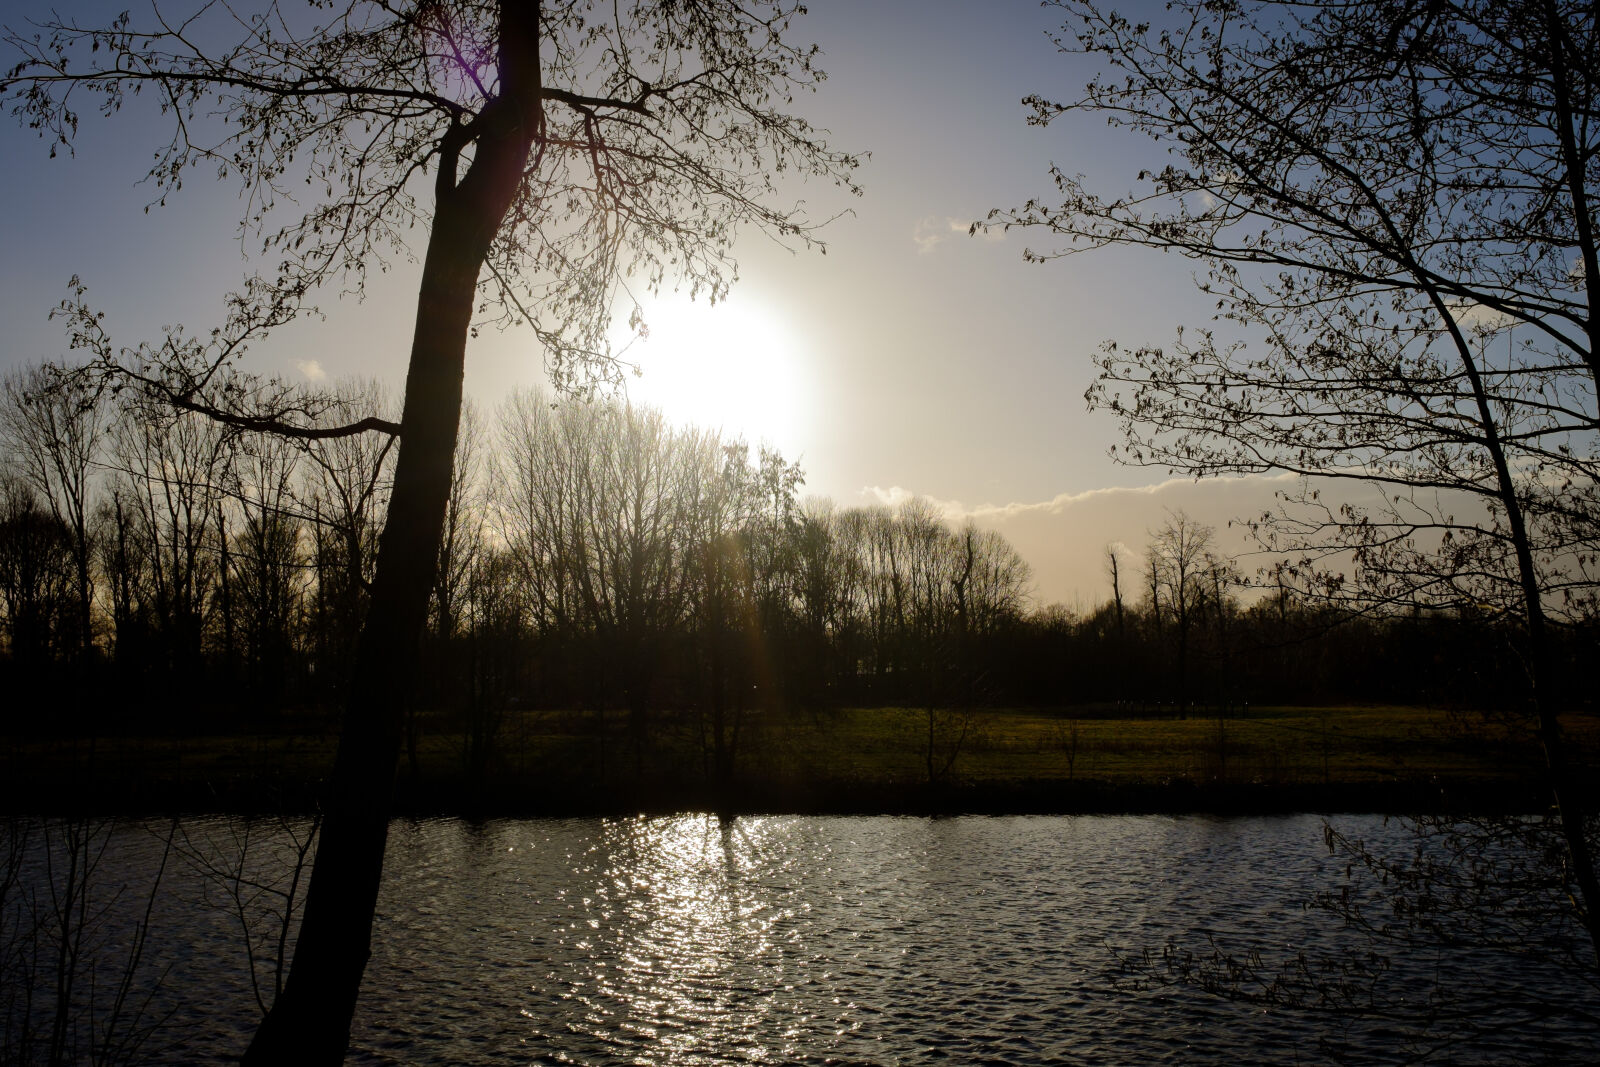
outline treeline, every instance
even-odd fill
[[[1385,701],[1479,703],[1517,699],[1516,649],[1493,621],[1462,610],[1369,617],[1307,604],[1284,589],[1242,600],[1240,574],[1213,549],[1211,531],[1180,513],[1154,533],[1141,559],[1107,554],[1113,598],[1087,615],[1029,605],[1029,567],[1000,535],[971,525],[953,527],[927,502],[853,509],[801,496],[802,470],[775,452],[667,422],[658,412],[615,402],[560,402],[531,392],[512,397],[487,419],[467,412],[412,708],[443,712],[460,730],[469,766],[485,764],[508,709],[534,707],[621,711],[636,745],[647,743],[658,716],[693,717],[713,766],[726,773],[750,716],[874,704],[963,711],[1000,704],[1104,704],[1150,714],[1226,713],[1257,702]],[[389,485],[393,440],[380,432],[301,440],[240,431],[204,417],[112,397],[46,367],[7,378],[0,413],[8,457],[0,492],[0,661],[8,691],[5,730],[57,725],[68,696],[101,728],[193,727],[195,715],[234,716],[218,729],[288,709],[338,706],[366,602]],[[379,387],[347,385],[318,398],[319,415],[338,423],[386,413],[390,404]]]
[[[852,510],[801,497],[802,471],[779,455],[699,429],[671,427],[658,412],[622,404],[563,402],[532,392],[509,399],[489,420],[466,416],[419,670],[419,705],[459,713],[476,752],[488,744],[506,707],[534,705],[626,710],[631,731],[643,738],[657,709],[702,711],[715,748],[731,751],[740,716],[753,709],[816,708],[844,701],[930,704],[980,701],[1005,644],[1025,621],[1028,567],[1001,536],[969,525],[954,529],[927,503]],[[9,457],[0,494],[0,633],[11,692],[7,727],[48,718],[51,698],[94,681],[114,706],[159,719],[162,709],[235,708],[249,713],[336,702],[346,678],[375,560],[394,449],[382,433],[300,440],[239,431],[202,416],[99,395],[77,380],[42,367],[7,380],[1,413]],[[350,423],[389,407],[381,389],[349,386],[321,399],[321,417]]]
[[[1393,703],[1520,711],[1528,698],[1525,638],[1517,618],[1472,602],[1378,605],[1354,596],[1337,599],[1305,595],[1277,572],[1246,574],[1215,548],[1213,529],[1180,512],[1171,514],[1139,553],[1108,549],[1104,562],[1113,597],[1098,608],[1080,615],[1054,605],[1032,612],[1023,622],[1007,673],[1020,687],[1018,702],[1108,704],[1128,714],[1233,714],[1257,704]],[[1579,620],[1553,638],[1553,675],[1568,691],[1562,695],[1574,708],[1593,704],[1587,689],[1576,683],[1598,649],[1594,620]]]

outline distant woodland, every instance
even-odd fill
[[[1113,598],[1086,614],[1030,602],[1029,566],[998,533],[949,523],[928,502],[854,509],[802,494],[803,471],[774,452],[667,422],[658,412],[613,401],[561,401],[533,391],[512,397],[488,418],[470,412],[461,439],[413,703],[458,725],[470,760],[485,760],[507,708],[621,709],[635,741],[647,741],[657,712],[699,717],[708,746],[728,749],[746,717],[855,705],[957,708],[1115,704],[1134,714],[1216,713],[1254,703],[1407,702],[1478,706],[1515,703],[1520,686],[1516,649],[1494,615],[1467,604],[1379,612],[1334,605],[1262,583],[1213,550],[1211,530],[1178,513],[1152,535],[1141,560],[1106,555]],[[373,432],[313,441],[268,436],[78,388],[51,368],[34,368],[6,380],[3,419],[8,458],[0,500],[0,653],[7,732],[125,731],[256,726],[285,709],[338,708],[346,686],[388,495],[393,439]],[[345,422],[390,406],[380,387],[348,385],[319,400]],[[1594,632],[1578,626],[1562,639],[1568,666],[1593,655]]]

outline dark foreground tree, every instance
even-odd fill
[[[1085,2],[1067,2],[1062,49],[1100,60],[1106,69],[1072,101],[1028,100],[1038,125],[1086,112],[1149,137],[1168,160],[1140,173],[1132,193],[1105,200],[1068,172],[1056,171],[1057,195],[993,217],[1065,238],[1063,251],[1031,254],[1038,259],[1116,244],[1175,251],[1201,263],[1222,324],[1166,349],[1105,347],[1089,402],[1121,418],[1130,461],[1197,475],[1288,472],[1319,480],[1258,526],[1269,547],[1293,553],[1293,577],[1359,605],[1441,606],[1496,617],[1526,665],[1525,709],[1543,742],[1565,858],[1555,869],[1600,962],[1600,904],[1585,783],[1574,773],[1560,723],[1571,684],[1592,697],[1589,677],[1561,678],[1552,655],[1552,626],[1593,617],[1600,490],[1600,347],[1600,269],[1596,239],[1600,29],[1595,5],[1577,0],[1313,0],[1302,2],[1175,0],[1157,31]],[[1377,487],[1371,508],[1319,500],[1332,478]]]
[[[17,116],[56,146],[71,147],[81,106],[114,113],[140,94],[156,97],[174,123],[149,175],[163,199],[196,169],[241,181],[246,230],[278,264],[233,300],[226,326],[208,335],[173,334],[132,352],[114,352],[81,300],[67,308],[101,366],[173,402],[234,424],[309,438],[398,429],[401,446],[300,935],[288,981],[248,1051],[246,1062],[338,1062],[345,1050],[378,891],[408,678],[425,620],[450,489],[466,345],[475,317],[535,330],[556,381],[569,385],[613,374],[604,335],[625,274],[650,287],[680,276],[692,292],[720,297],[731,278],[730,245],[739,223],[809,244],[807,221],[782,202],[776,176],[788,172],[846,182],[855,160],[828,148],[806,122],[788,111],[794,93],[816,85],[815,51],[786,41],[796,3],[658,2],[595,8],[585,2],[437,1],[415,3],[267,4],[252,12],[212,3],[177,18],[154,12],[144,27],[127,15],[94,29],[59,19],[5,37],[18,58],[0,85]],[[247,343],[298,314],[326,281],[355,287],[388,254],[404,254],[414,231],[427,234],[401,424],[372,419],[331,427],[282,389],[233,373]]]

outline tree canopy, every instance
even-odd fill
[[[79,295],[66,309],[97,371],[134,382],[163,401],[242,427],[316,438],[368,430],[401,437],[301,934],[288,983],[246,1056],[252,1062],[341,1060],[369,943],[408,684],[395,663],[411,663],[425,624],[451,492],[467,337],[485,323],[524,325],[540,339],[552,378],[569,386],[616,374],[604,334],[629,285],[682,284],[715,300],[735,276],[731,247],[739,227],[753,224],[786,241],[811,242],[811,223],[780,186],[786,174],[848,182],[856,159],[831,148],[792,105],[821,80],[816,49],[789,40],[796,2],[637,2],[598,8],[582,0],[399,3],[351,1],[247,8],[216,2],[88,27],[64,17],[3,37],[16,59],[0,85],[14,115],[57,148],[71,148],[85,103],[112,115],[139,96],[154,96],[171,124],[150,171],[161,204],[193,173],[240,182],[243,236],[260,238],[260,268],[232,299],[225,322],[209,335],[173,331],[157,343],[115,349]],[[415,328],[400,422],[327,425],[283,387],[242,373],[239,360],[252,340],[305,312],[329,282],[355,288],[391,255],[414,255],[413,234],[424,247]]]
[[[782,185],[790,177],[849,182],[857,158],[830,147],[791,107],[823,81],[816,48],[788,42],[797,3],[628,4],[606,13],[576,2],[508,6],[484,3],[357,4],[204,5],[177,15],[159,7],[140,19],[126,12],[104,27],[62,18],[4,35],[17,60],[1,83],[13,114],[57,151],[70,152],[85,112],[112,114],[152,97],[172,122],[147,174],[160,206],[196,175],[238,183],[241,195],[240,239],[256,246],[255,273],[234,299],[220,335],[166,338],[139,351],[127,369],[173,375],[173,393],[221,402],[227,382],[214,367],[234,362],[247,342],[306,309],[329,282],[360,293],[368,273],[416,255],[451,192],[474,196],[487,175],[473,164],[512,121],[528,121],[529,156],[509,166],[505,218],[488,230],[476,324],[525,325],[535,330],[558,385],[617,377],[605,334],[613,311],[629,312],[633,288],[682,285],[715,301],[736,276],[729,250],[740,225],[755,224],[786,240],[812,244],[815,226]]]
[[[1141,170],[1125,195],[1100,196],[1083,177],[1055,168],[1055,194],[991,216],[991,223],[1035,228],[1061,244],[1027,254],[1038,261],[1114,245],[1173,251],[1199,263],[1201,288],[1216,298],[1216,322],[1166,348],[1104,345],[1088,401],[1120,419],[1127,461],[1197,475],[1286,471],[1306,478],[1299,496],[1254,522],[1267,547],[1291,554],[1287,574],[1323,594],[1369,604],[1451,605],[1497,615],[1526,663],[1526,705],[1543,738],[1576,913],[1600,960],[1600,885],[1593,860],[1592,819],[1568,770],[1560,719],[1571,692],[1593,693],[1586,677],[1564,678],[1551,660],[1551,624],[1593,617],[1600,529],[1600,289],[1596,289],[1600,14],[1576,0],[1225,0],[1174,0],[1161,27],[1135,23],[1088,0],[1062,0],[1061,50],[1099,62],[1102,71],[1065,103],[1040,95],[1024,101],[1040,126],[1085,113],[1149,139],[1168,162]],[[1376,503],[1323,498],[1330,480],[1376,485]]]

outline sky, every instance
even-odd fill
[[[928,497],[957,522],[970,517],[1005,534],[1034,568],[1034,600],[1087,610],[1110,595],[1104,556],[1109,546],[1137,554],[1171,509],[1217,526],[1220,545],[1239,550],[1245,542],[1228,520],[1260,513],[1284,484],[1267,479],[1197,483],[1112,462],[1115,420],[1084,405],[1099,344],[1169,344],[1179,324],[1204,324],[1213,311],[1194,286],[1192,263],[1154,252],[1107,250],[1043,264],[1024,263],[1024,247],[1050,248],[1048,235],[1017,232],[968,237],[970,222],[1047,192],[1053,162],[1120,193],[1153,157],[1146,142],[1088,117],[1039,130],[1026,124],[1025,94],[1069,98],[1093,73],[1080,58],[1060,54],[1048,36],[1060,17],[1031,0],[811,0],[795,31],[821,45],[827,83],[797,106],[842,149],[871,154],[856,176],[866,195],[855,199],[824,185],[802,190],[814,217],[843,214],[822,231],[827,253],[789,251],[758,232],[744,235],[737,248],[741,277],[729,299],[713,307],[672,292],[646,304],[651,336],[626,352],[644,373],[629,384],[630,397],[661,407],[670,418],[773,444],[806,470],[806,491],[848,506]],[[207,326],[219,317],[222,298],[252,267],[236,233],[240,205],[235,187],[194,176],[164,207],[147,207],[156,194],[140,181],[162,134],[158,116],[137,113],[85,119],[74,157],[48,158],[48,146],[10,119],[0,125],[0,369],[67,355],[62,325],[48,316],[78,275],[120,344],[157,336],[164,325]],[[418,267],[399,261],[357,302],[329,294],[322,319],[297,323],[251,353],[250,369],[295,379],[377,378],[400,388],[409,344]],[[468,347],[467,393],[489,411],[511,393],[544,382],[542,356],[527,333],[488,331]],[[35,0],[8,0],[0,21],[14,29],[52,5]],[[1160,11],[1146,0],[1121,9]]]

